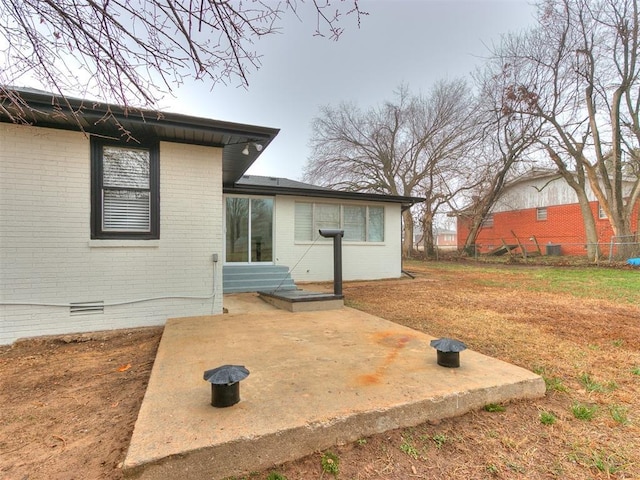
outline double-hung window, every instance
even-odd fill
[[[95,239],[159,239],[159,162],[157,145],[141,146],[132,146],[120,143],[111,143],[92,138],[92,214],[91,237]]]

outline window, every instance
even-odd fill
[[[606,219],[608,218],[606,213],[601,204],[599,202],[598,205],[598,219]]]
[[[494,219],[493,214],[488,214],[483,220],[481,224],[481,227],[485,228],[488,227],[493,227],[494,223]]]
[[[372,242],[384,242],[384,211],[383,207],[368,207],[367,239],[367,241]]]
[[[257,198],[229,196],[226,199],[226,250],[225,262],[273,262],[273,198]]]
[[[294,224],[295,232],[294,234],[295,240],[306,241],[304,240],[310,241],[314,238],[313,213],[313,203],[301,203],[295,202],[295,215]]]
[[[159,163],[157,146],[142,147],[106,142],[92,138],[92,206],[91,239],[159,239]]]
[[[344,241],[363,242],[384,242],[384,207],[314,203],[296,202],[295,207],[295,241],[311,241],[317,238],[319,229],[344,229]]]
[[[536,209],[536,217],[538,221],[542,221],[547,220],[547,208],[545,207],[541,207]]]
[[[344,206],[344,219],[343,223],[344,231],[344,241],[365,241],[366,237],[366,207],[362,206]]]
[[[314,232],[320,229],[340,229],[340,206],[331,204],[316,204],[314,212],[314,226],[315,224]]]

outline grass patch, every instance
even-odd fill
[[[502,412],[506,411],[506,408],[502,405],[494,403],[491,403],[486,405],[485,404],[484,409],[485,411],[494,413],[497,412]]]
[[[565,393],[568,392],[568,388],[564,385],[561,379],[557,377],[543,377],[545,383],[547,391],[552,391],[561,392]]]
[[[579,378],[580,383],[583,385],[588,392],[594,392],[601,393],[610,392],[618,388],[618,386],[615,382],[611,381],[606,384],[599,382],[592,378],[590,374],[586,373],[582,373]]]
[[[417,448],[415,447],[411,441],[406,439],[402,438],[403,441],[400,446],[400,450],[414,459],[418,459],[419,457],[419,452]]]
[[[544,425],[552,425],[556,423],[557,419],[555,415],[551,412],[544,411],[540,412],[539,418],[540,422]]]
[[[563,384],[562,380],[558,377],[554,377],[548,376],[545,367],[534,367],[533,372],[542,377],[545,383],[547,393],[555,391],[564,393],[568,392],[568,388]]]
[[[629,424],[628,415],[627,416],[628,409],[620,405],[614,404],[609,406],[609,411],[611,416],[613,420],[622,425],[626,425]]]
[[[539,290],[564,293],[579,297],[604,299],[612,301],[621,301],[636,304],[640,303],[640,277],[633,271],[591,267],[585,268],[557,268],[553,267],[536,270],[533,275],[543,283],[534,288]]]
[[[587,468],[594,469],[606,474],[608,476],[618,473],[623,470],[626,463],[624,459],[614,454],[608,454],[600,449],[589,453],[580,452],[569,455],[569,459]]]
[[[632,367],[631,373],[632,371],[632,374],[640,376],[640,366],[638,366],[633,368]]]
[[[270,472],[266,479],[267,480],[287,480],[287,477],[279,473],[275,472]]]
[[[633,304],[640,304],[640,276],[634,270],[625,270],[603,267],[585,266],[565,267],[543,266],[535,269],[517,269],[517,275],[518,283],[524,291],[530,291],[567,294],[575,297],[600,299]],[[513,287],[513,275],[511,271],[480,264],[475,265],[467,263],[462,264],[433,262],[428,267],[452,273],[496,273],[494,277],[489,279],[485,278],[477,280],[477,284],[489,287]],[[422,268],[424,262],[407,262],[407,266],[415,263],[417,268]]]
[[[448,440],[447,436],[444,434],[435,434],[432,438],[432,439],[435,444],[436,448],[440,449]]]
[[[323,472],[331,474],[337,476],[339,472],[339,459],[337,455],[331,452],[324,452],[321,457],[321,464]]]
[[[580,419],[578,420],[588,421],[592,420],[595,415],[597,411],[597,406],[591,406],[584,404],[579,403],[575,403],[571,406],[571,410],[575,418]]]

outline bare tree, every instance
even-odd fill
[[[364,112],[352,104],[344,103],[335,108],[327,106],[322,108],[319,116],[314,119],[311,143],[312,152],[305,169],[305,179],[332,187],[346,190],[410,196],[421,196],[428,193],[435,200],[429,205],[438,206],[436,189],[442,187],[447,162],[457,157],[465,147],[465,140],[472,130],[465,125],[473,108],[465,82],[457,80],[437,84],[426,96],[411,94],[406,86],[399,87],[394,101],[390,101]],[[403,213],[404,232],[403,253],[407,257],[412,250],[414,220],[409,210]]]
[[[441,127],[426,139],[425,150],[424,174],[419,182],[417,193],[426,200],[419,205],[417,218],[421,228],[423,245],[426,258],[433,257],[435,253],[434,242],[434,221],[444,206],[448,205],[455,196],[469,188],[469,184],[475,181],[475,169],[470,165],[481,140],[481,133],[479,104],[466,82],[458,81],[454,82],[442,82],[436,85],[429,98],[434,119],[439,119]],[[429,123],[428,119],[422,120],[417,120]]]
[[[640,178],[638,174],[640,138],[640,123],[637,116],[640,106],[640,48],[638,0],[547,0],[540,5],[538,28],[526,34],[506,37],[495,53],[494,59],[500,65],[495,70],[510,82],[505,92],[509,101],[505,114],[539,119],[542,127],[538,141],[577,196],[582,211],[590,258],[598,257],[597,234],[594,217],[589,202],[589,190],[592,191],[609,220],[615,235],[631,235],[632,214],[640,196]]]
[[[471,251],[483,223],[501,194],[508,180],[515,177],[530,165],[529,154],[539,135],[541,122],[536,118],[514,114],[510,108],[509,79],[501,74],[494,73],[491,63],[473,73],[478,95],[478,116],[477,127],[480,138],[471,158],[466,159],[466,172],[461,172],[462,185],[457,200],[463,199],[467,202],[463,209],[452,208],[458,215],[461,221],[466,222],[469,230],[463,249],[467,252]]]
[[[154,106],[161,95],[190,78],[204,81],[214,85],[219,82],[236,82],[247,86],[249,73],[260,67],[260,57],[253,47],[255,39],[280,32],[279,24],[285,14],[299,15],[303,1],[285,0],[281,2],[200,0],[0,0],[0,50],[2,65],[0,72],[0,85],[16,85],[25,78],[35,79],[43,87],[63,96],[70,93],[105,99],[126,106],[144,107]],[[359,24],[362,13],[356,0],[312,0],[311,5],[316,17],[315,34],[337,39],[343,31],[341,20],[345,15],[354,14]],[[21,106],[19,98],[9,97],[15,108]]]
[[[485,151],[483,155],[484,161],[478,163],[476,170],[476,177],[465,185],[466,197],[471,200],[463,211],[458,212],[460,218],[467,223],[469,231],[462,250],[468,253],[473,250],[480,228],[503,191],[508,180],[514,177],[519,173],[525,152],[531,144],[531,140],[524,136],[514,139],[508,139],[505,143],[501,143],[500,136],[502,132],[495,131],[491,140],[485,139]],[[504,127],[497,127],[504,131]]]

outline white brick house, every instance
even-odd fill
[[[422,199],[416,198],[338,191],[281,178],[244,176],[232,185],[225,185],[224,190],[227,204],[238,199],[272,199],[273,207],[272,219],[274,232],[272,257],[265,259],[279,265],[287,265],[295,282],[324,281],[333,279],[332,240],[321,238],[318,233],[319,228],[344,229],[342,244],[343,276],[345,280],[358,280],[396,278],[401,275],[401,210]],[[227,244],[225,271],[233,268]],[[225,232],[228,240],[231,234],[228,224]],[[227,207],[226,222],[230,221],[230,209]],[[255,260],[255,253],[249,252],[250,261]],[[256,244],[252,241],[250,250],[255,250]]]
[[[294,240],[295,202],[314,203],[309,196],[296,196],[263,188],[245,191],[235,185],[259,154],[256,144],[266,148],[279,131],[275,129],[157,112],[126,112],[116,106],[71,99],[70,105],[79,115],[74,117],[62,100],[44,92],[18,91],[29,107],[18,113],[24,120],[16,124],[6,113],[0,113],[0,344],[7,344],[21,337],[163,324],[167,318],[222,313],[222,267],[233,263],[293,265],[306,242]],[[350,278],[376,278],[400,276],[400,208],[416,200],[345,194],[349,203],[382,207],[384,216],[383,236],[374,242],[354,242],[370,249],[346,261]],[[270,235],[270,257],[249,247],[249,257],[227,255],[224,187],[227,197],[257,197],[275,200],[271,218]],[[300,271],[293,274],[296,280],[330,280],[325,251],[314,251]],[[319,203],[343,203],[336,192]],[[126,129],[135,140],[123,141],[122,129]],[[248,227],[247,246],[255,243]]]

